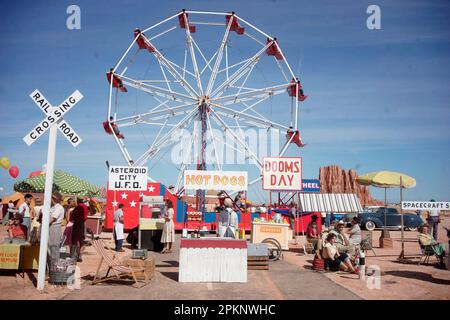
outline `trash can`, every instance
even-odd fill
[[[59,259],[51,261],[50,260],[49,278],[48,282],[51,284],[60,285],[66,285],[70,278],[74,277],[75,273],[76,265],[76,260],[70,257],[70,253],[65,253],[61,252]]]

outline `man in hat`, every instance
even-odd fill
[[[355,253],[355,246],[350,243],[348,238],[344,231],[345,224],[342,220],[337,222],[335,229],[329,232],[336,235],[336,241],[335,245],[340,253],[348,253],[352,255]]]
[[[428,216],[427,221],[431,228],[432,228],[432,233],[433,237],[437,242],[438,236],[438,225],[440,222],[440,210],[436,209],[431,209]],[[431,202],[435,202],[434,198],[429,201]]]

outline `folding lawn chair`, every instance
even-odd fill
[[[145,286],[149,281],[148,276],[144,268],[132,268],[120,262],[116,256],[109,247],[105,245],[104,241],[100,239],[96,239],[91,242],[97,252],[101,257],[97,270],[96,274],[92,282],[92,285],[115,278],[120,279],[126,277],[132,277],[135,283],[138,288]],[[104,261],[108,267],[105,277],[99,277],[100,268]],[[136,273],[142,273],[144,274],[145,282],[144,284],[140,286],[136,277]],[[110,271],[112,271],[114,275],[108,277]]]

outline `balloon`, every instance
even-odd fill
[[[9,170],[10,175],[14,178],[18,178],[17,177],[19,174],[19,170],[16,166],[12,166]]]
[[[40,171],[35,171],[30,173],[29,176],[29,178],[39,175],[44,173],[45,172],[38,170]]]
[[[8,169],[10,164],[10,160],[6,157],[2,157],[1,159],[0,157],[0,164],[4,169]]]

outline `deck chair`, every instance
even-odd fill
[[[135,283],[135,287],[139,288],[145,286],[149,281],[148,276],[144,268],[132,268],[121,263],[118,259],[115,254],[110,247],[105,244],[103,240],[99,239],[91,241],[97,253],[102,257],[97,268],[96,274],[91,284],[94,285],[98,283],[106,281],[112,279],[120,279],[124,277],[132,277]],[[105,277],[99,277],[99,272],[104,261],[108,267]],[[144,284],[139,285],[138,281],[136,277],[136,273],[141,273],[141,271],[144,275]],[[108,276],[111,270],[114,275]]]
[[[371,250],[374,254],[375,257],[376,255],[376,253],[373,248],[372,241],[372,233],[370,232],[371,233],[362,234],[363,238],[361,241],[360,245],[360,249],[364,251],[368,251]]]
[[[303,244],[303,248],[305,255],[308,254],[312,254],[316,253],[316,249],[314,247],[313,243],[309,241],[307,237],[305,237],[305,240]]]
[[[432,245],[425,245],[425,246],[421,244],[420,240],[418,240],[421,251],[421,255],[418,264],[419,266],[421,263],[425,264],[429,264],[430,257],[433,256],[435,257],[438,262],[440,261],[439,257],[435,252],[433,249]]]

